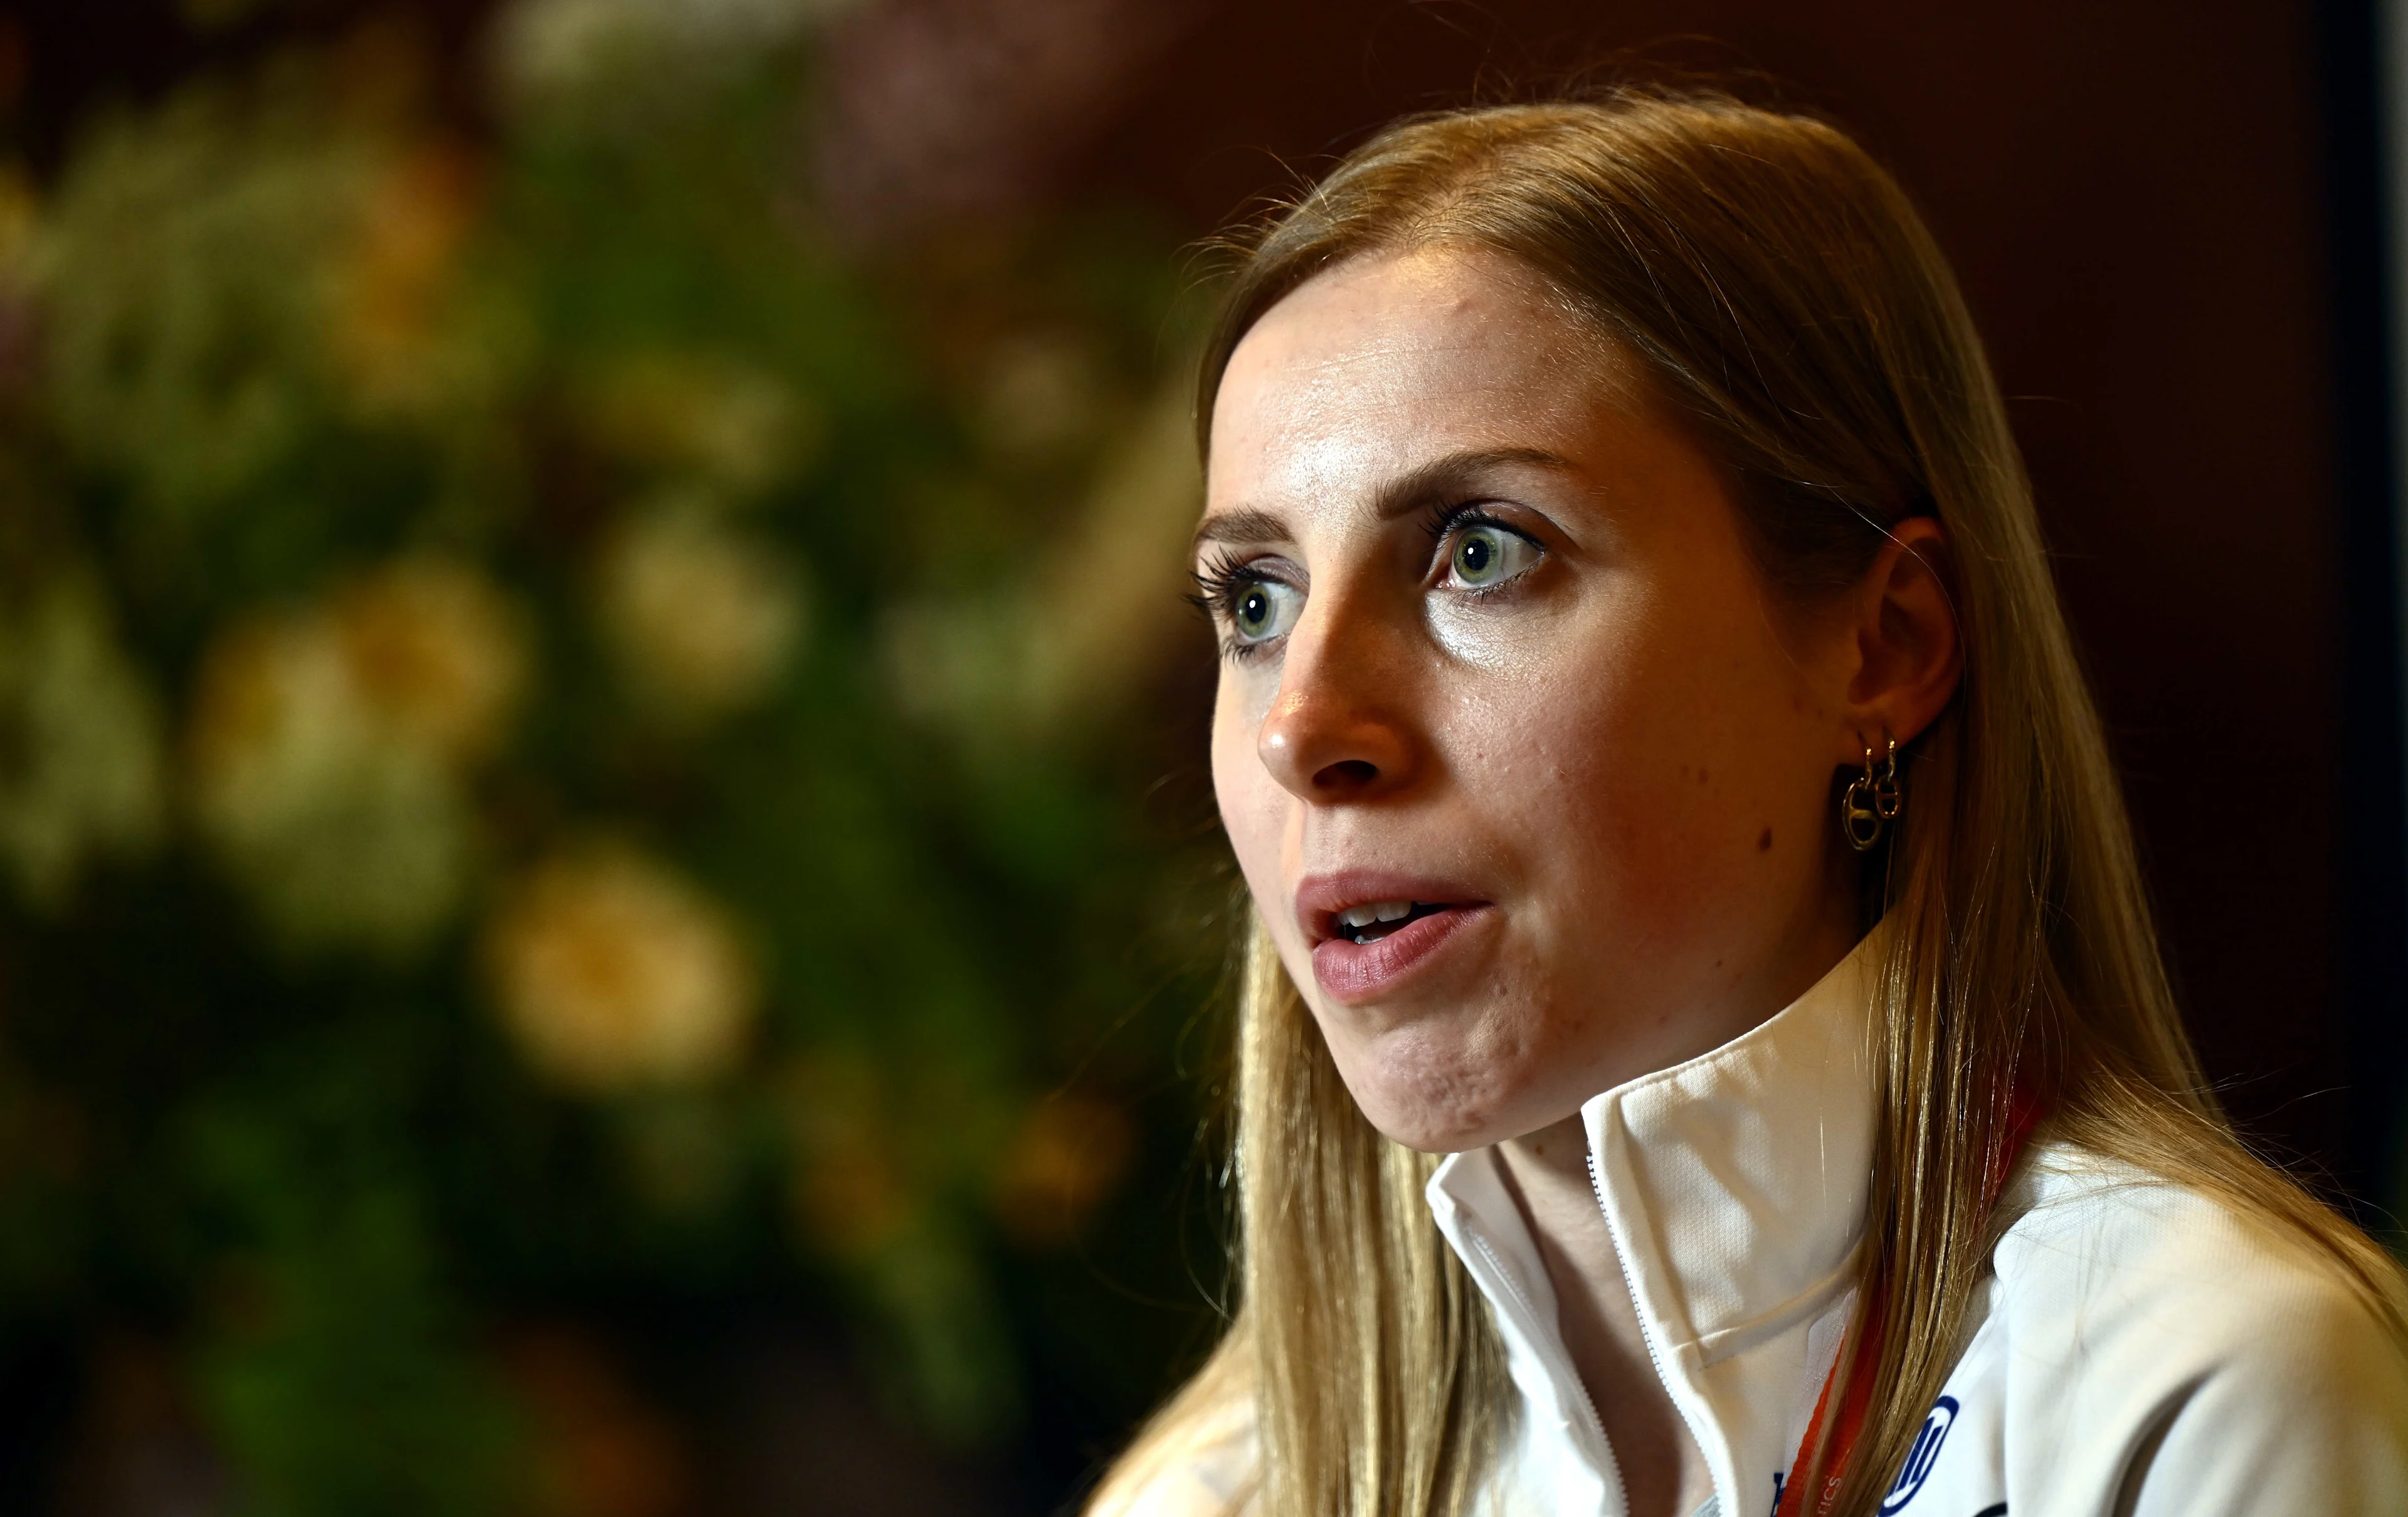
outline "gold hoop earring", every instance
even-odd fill
[[[1851,781],[1841,799],[1841,819],[1843,835],[1856,852],[1869,852],[1879,843],[1887,823],[1897,818],[1902,807],[1902,788],[1897,766],[1897,741],[1886,735],[1887,749],[1883,769],[1877,773],[1871,747],[1864,747],[1864,774]]]
[[[1873,798],[1876,810],[1884,821],[1893,821],[1898,817],[1902,806],[1902,789],[1897,764],[1898,740],[1885,733],[1886,750],[1884,773],[1873,782]]]

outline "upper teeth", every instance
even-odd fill
[[[1412,902],[1406,900],[1393,900],[1362,904],[1342,910],[1338,915],[1339,923],[1346,927],[1358,929],[1379,922],[1391,922],[1400,920],[1410,915],[1412,909]]]

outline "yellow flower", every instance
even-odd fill
[[[456,762],[483,757],[496,740],[525,677],[523,645],[510,609],[488,582],[463,565],[437,558],[399,560],[337,594],[331,608],[352,681],[374,718],[398,737]]]
[[[533,1066],[567,1087],[592,1093],[700,1080],[727,1069],[739,1056],[755,1010],[756,981],[736,933],[712,902],[661,864],[624,847],[602,845],[563,854],[536,866],[512,891],[488,934],[488,959],[503,1019]]]
[[[335,275],[327,334],[335,359],[363,402],[372,409],[422,408],[438,394],[446,378],[439,347],[439,322],[477,208],[474,165],[463,150],[437,144],[394,157],[364,196],[355,240]]]

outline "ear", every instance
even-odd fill
[[[1852,598],[1854,667],[1846,688],[1842,713],[1851,725],[1843,737],[1845,764],[1861,763],[1863,746],[1881,752],[1885,734],[1902,745],[1927,728],[1953,697],[1962,674],[1962,649],[1948,573],[1949,547],[1940,522],[1927,516],[1898,522]]]

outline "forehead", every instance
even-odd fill
[[[1627,365],[1592,324],[1575,316],[1534,273],[1495,253],[1435,249],[1358,259],[1315,276],[1266,312],[1234,351],[1215,398],[1208,472],[1212,497],[1317,497],[1356,490],[1432,459],[1469,451],[1531,449],[1558,451],[1596,422],[1598,409],[1627,399],[1633,384]]]

